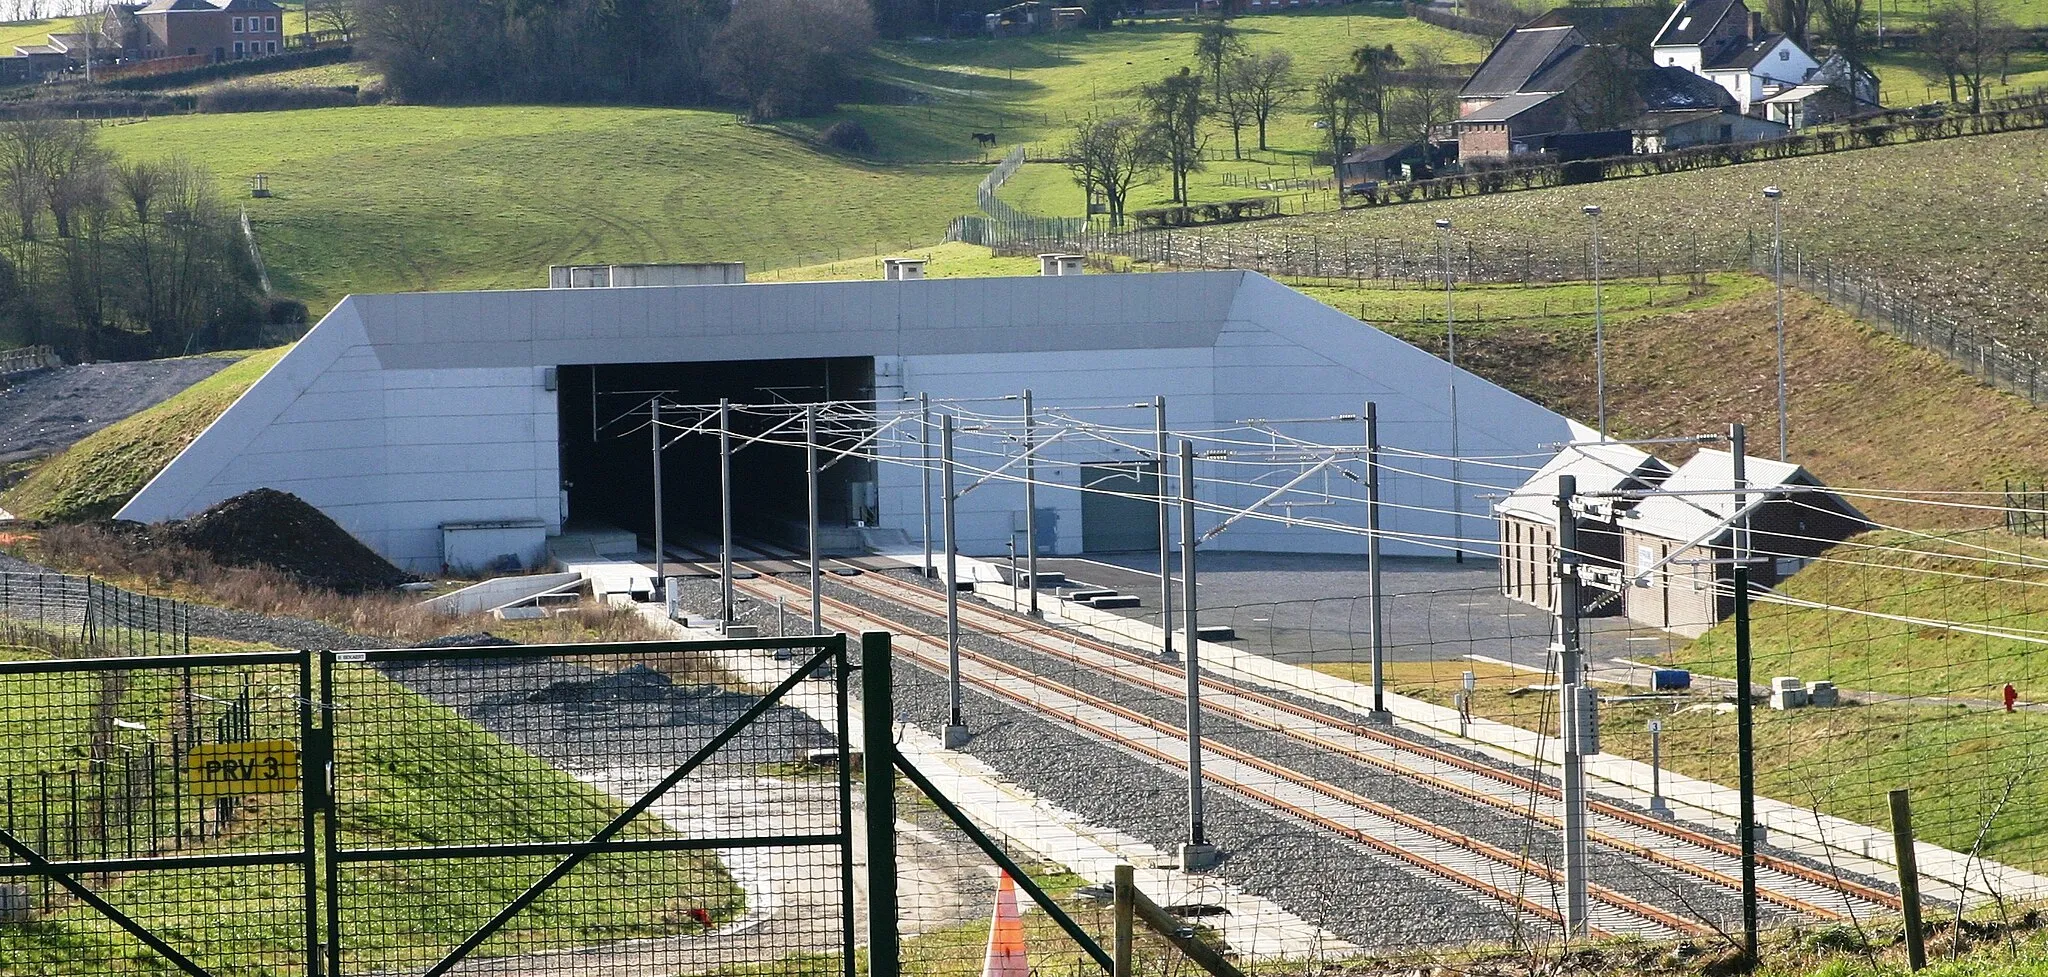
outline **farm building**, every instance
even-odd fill
[[[1731,578],[1739,515],[1747,513],[1752,584],[1772,587],[1836,543],[1870,527],[1867,518],[1798,465],[1754,458],[1745,459],[1745,507],[1736,509],[1733,456],[1725,451],[1702,450],[1668,477],[1659,488],[1674,494],[1647,497],[1621,520],[1625,612],[1630,620],[1694,637],[1733,611]]]
[[[1500,529],[1499,574],[1503,594],[1551,611],[1555,607],[1554,570],[1557,557],[1558,514],[1556,496],[1560,476],[1574,476],[1579,492],[1629,491],[1657,487],[1671,472],[1669,465],[1629,444],[1608,442],[1569,444],[1512,493],[1494,505]],[[1627,499],[1588,499],[1577,514],[1578,549],[1586,565],[1618,571],[1621,564],[1620,518],[1637,504]],[[1593,613],[1620,614],[1613,601],[1599,602],[1603,594],[1595,588],[1584,588],[1584,604],[1599,606]],[[1577,436],[1590,441],[1596,432],[1577,427]]]
[[[1254,272],[1214,272],[582,288],[351,296],[337,305],[283,359],[122,509],[121,519],[177,519],[259,486],[296,493],[407,570],[438,572],[453,534],[481,524],[522,536],[510,549],[529,554],[567,525],[651,529],[653,466],[646,424],[650,391],[677,403],[871,402],[875,456],[826,469],[819,492],[826,523],[844,536],[916,540],[921,522],[921,449],[897,412],[926,394],[941,412],[1015,413],[1027,388],[1042,412],[1094,406],[1085,416],[1150,432],[1153,396],[1165,396],[1172,427],[1203,430],[1259,418],[1326,418],[1274,424],[1289,437],[1357,446],[1363,402],[1378,404],[1382,443],[1426,452],[1383,480],[1387,529],[1429,541],[1460,532],[1474,550],[1490,551],[1498,537],[1482,496],[1514,489],[1521,479],[1498,467],[1463,466],[1464,488],[1453,487],[1450,445],[1469,455],[1523,454],[1574,435],[1563,417]],[[1152,479],[1152,453],[1074,437],[1038,452],[1040,551],[1063,554],[1156,546],[1156,509],[1144,499],[1076,491],[1108,475]],[[808,500],[802,449],[756,445],[733,455],[736,533],[782,539],[802,523]],[[668,527],[717,527],[717,436],[683,436],[661,453]],[[1022,487],[999,479],[962,498],[956,524],[964,553],[1001,553],[1022,526]],[[1248,518],[1204,545],[1214,549],[1363,553],[1360,536]],[[1364,525],[1362,489],[1336,477],[1332,493],[1353,493],[1315,511],[1317,518]],[[960,450],[982,460],[1014,448],[981,424],[963,424]],[[1250,506],[1271,487],[1248,479],[1214,489],[1213,503]],[[769,423],[742,411],[732,429],[740,438],[759,434]],[[1394,540],[1387,551],[1440,556],[1443,550]],[[1449,389],[1458,389],[1455,438]]]

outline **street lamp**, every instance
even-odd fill
[[[1599,205],[1585,205],[1581,211],[1591,219],[1592,237],[1592,273],[1595,301],[1596,378],[1597,424],[1600,440],[1604,442],[1608,436],[1606,412],[1604,350],[1604,313],[1602,297],[1600,217],[1603,211]]]
[[[1441,233],[1446,299],[1446,344],[1447,360],[1453,369],[1449,388],[1451,489],[1453,497],[1453,518],[1454,562],[1463,563],[1462,532],[1462,492],[1458,437],[1457,380],[1455,350],[1455,329],[1451,251],[1451,220],[1440,218],[1434,221],[1435,226]]]
[[[1784,294],[1782,250],[1781,188],[1767,185],[1763,190],[1764,197],[1771,202],[1773,214],[1773,248],[1776,301],[1776,366],[1779,461],[1787,461],[1789,456],[1788,443]]]

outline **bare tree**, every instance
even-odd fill
[[[1398,95],[1394,113],[1397,120],[1391,138],[1398,140],[1404,133],[1433,141],[1435,127],[1456,118],[1456,81],[1449,69],[1442,50],[1433,46],[1421,46],[1411,51],[1407,59],[1408,73],[1407,81]]]
[[[1131,116],[1120,115],[1107,118],[1087,120],[1079,125],[1064,152],[1074,179],[1091,201],[1099,193],[1109,214],[1112,227],[1120,227],[1123,222],[1129,195],[1134,188],[1152,182],[1161,155],[1146,124]]]
[[[1222,13],[1203,24],[1196,38],[1196,57],[1214,80],[1215,100],[1220,101],[1223,95],[1223,80],[1224,70],[1229,61],[1244,54],[1245,46],[1240,33]]]
[[[1267,126],[1277,112],[1294,98],[1293,83],[1293,60],[1291,54],[1282,48],[1261,54],[1251,55],[1235,60],[1229,68],[1226,89],[1232,97],[1242,99],[1249,110],[1257,129],[1257,148],[1262,151],[1267,149]]]
[[[834,105],[850,75],[851,62],[874,43],[873,12],[867,0],[740,0],[714,41],[712,64],[721,90],[746,102],[751,119],[761,120],[822,110]]]
[[[352,37],[355,32],[357,18],[354,0],[307,0],[305,8],[308,29],[330,31],[345,39]]]
[[[1201,123],[1212,107],[1202,96],[1201,80],[1183,66],[1178,72],[1142,89],[1141,95],[1154,142],[1172,177],[1172,200],[1183,204],[1188,202],[1188,175],[1201,166],[1200,153],[1202,148]]]
[[[1355,143],[1355,129],[1366,110],[1361,101],[1359,80],[1355,74],[1332,72],[1318,79],[1313,86],[1313,98],[1318,124],[1323,131],[1334,175],[1341,185],[1343,157],[1352,151]]]
[[[1932,11],[1927,41],[1934,61],[1943,69],[1949,80],[1952,101],[1958,100],[1957,82],[1967,91],[1972,113],[1982,111],[1983,90],[1989,75],[2005,62],[2020,36],[1999,0],[1945,0]]]
[[[1768,10],[1773,24],[1778,31],[1783,33],[1802,49],[1809,49],[1809,30],[1812,0],[1768,0]]]
[[[1864,0],[1818,0],[1822,19],[1821,40],[1832,45],[1847,64],[1852,79],[1866,68],[1872,40],[1864,14]]]
[[[1388,115],[1392,100],[1390,94],[1394,84],[1394,72],[1404,64],[1404,59],[1390,43],[1381,47],[1365,46],[1354,51],[1351,57],[1353,69],[1350,82],[1355,90],[1355,97],[1361,112],[1371,117],[1373,130],[1383,140],[1388,138]]]
[[[1231,134],[1233,159],[1242,159],[1242,134],[1245,129],[1254,125],[1257,117],[1256,105],[1252,97],[1245,90],[1228,85],[1221,90],[1221,98],[1214,103],[1215,113]]]

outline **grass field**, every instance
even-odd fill
[[[0,496],[0,506],[26,519],[78,520],[110,517],[282,356],[287,347],[252,354],[152,408],[104,428],[43,463],[35,472]]]
[[[369,668],[343,665],[336,678],[345,701],[376,704],[376,723],[341,724],[337,790],[353,804],[343,842],[355,846],[553,841],[589,835],[621,810],[618,803]],[[296,910],[302,880],[288,868],[246,867],[144,874],[94,881],[96,890],[157,929],[206,966],[245,972],[293,972],[286,950],[304,935]],[[697,853],[607,855],[582,868],[480,952],[487,956],[667,933],[693,924],[679,921],[678,906],[704,906],[720,921],[737,915],[743,897],[714,859]],[[387,864],[353,887],[346,942],[355,965],[373,968],[419,966],[465,937],[548,867],[530,858]],[[10,680],[0,707],[0,778],[56,773],[87,755],[91,709],[107,692],[96,675],[65,673]],[[31,925],[0,928],[0,974],[39,974],[88,966],[100,973],[161,972],[155,961],[112,923],[89,908],[62,908]],[[296,808],[257,801],[225,836],[185,846],[185,852],[272,850],[297,845]],[[121,716],[152,729],[169,728],[174,672],[138,673],[116,693]],[[273,697],[272,690],[293,688],[295,670],[257,667],[248,672],[261,697],[256,719],[258,732],[289,731],[296,719],[290,696]],[[244,673],[210,669],[194,672],[195,691],[222,698],[234,695]],[[197,639],[195,653],[268,650],[261,646]],[[628,836],[645,837],[667,830],[651,820],[629,828]],[[531,803],[546,798],[547,819],[531,817]],[[199,919],[227,925],[192,926]]]
[[[1440,246],[1433,219],[1452,219],[1454,244],[1507,252],[1574,253],[1585,247],[1590,233],[1580,206],[1601,204],[1611,270],[1628,275],[1633,255],[1684,265],[1742,260],[1754,235],[1767,250],[1772,216],[1760,192],[1765,185],[1783,186],[1784,233],[1793,248],[1853,264],[1941,311],[1981,323],[2021,340],[2048,328],[2048,256],[2035,229],[2048,219],[2048,131],[2032,131],[1856,151],[1651,177],[1250,223],[1196,232],[1249,248],[1277,248],[1283,238],[1319,237],[1324,248],[1389,246],[1429,255]]]
[[[938,240],[950,216],[971,211],[978,166],[872,166],[832,156],[714,112],[658,109],[539,107],[443,108],[372,106],[264,114],[181,116],[109,129],[106,144],[126,157],[186,156],[206,162],[233,197],[245,198],[248,177],[267,172],[275,197],[247,202],[277,288],[307,301],[317,315],[349,292],[543,286],[548,264],[571,262],[744,260],[753,265],[793,263],[799,255],[871,254],[893,245]]]

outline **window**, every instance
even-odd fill
[[[1789,61],[1790,51],[1782,48],[1779,52],[1779,59],[1782,61]]]
[[[244,42],[236,41],[233,46],[234,53],[239,57],[244,54]]]
[[[263,17],[264,26],[263,31],[269,33],[273,33],[277,31],[277,18],[273,17]]]
[[[277,41],[269,41],[267,44],[267,49],[266,53],[275,54],[277,50]]]
[[[243,33],[245,29],[245,19],[241,17],[236,17],[232,19],[231,30],[234,33]]]

